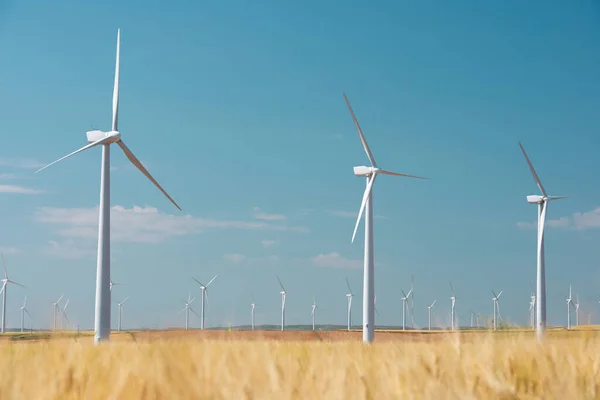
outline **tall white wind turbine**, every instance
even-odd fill
[[[127,296],[123,301],[119,302],[117,302],[118,308],[118,326],[117,330],[120,332],[121,331],[122,323],[122,316],[123,304],[128,300],[129,296]]]
[[[316,305],[316,301],[314,295],[313,298],[313,303],[311,312],[312,320],[312,330],[315,331],[315,310],[319,307]]]
[[[496,293],[492,290],[494,297],[492,298],[493,302],[493,329],[496,330],[497,328],[497,310],[499,315],[499,307],[498,300],[501,295],[503,291],[502,289],[496,296]]]
[[[7,272],[6,265],[4,259],[3,254],[0,253],[4,270],[4,278],[0,280],[2,283],[2,287],[0,290],[3,296],[2,301],[2,306],[1,329],[0,333],[5,333],[6,325],[6,308],[7,286],[9,283],[17,285],[24,288],[26,287],[16,282],[9,279]]]
[[[189,330],[189,312],[191,311],[195,314],[197,315],[195,311],[191,308],[191,305],[195,299],[195,296],[193,299],[191,296],[191,291],[188,296],[188,300],[184,301],[185,305],[183,309],[178,312],[178,314],[185,311],[185,330]]]
[[[455,293],[452,284],[449,282],[451,288],[452,294],[451,298],[450,296],[451,304],[451,330],[455,330],[455,302],[457,298],[455,295]]]
[[[53,331],[56,331],[57,323],[57,315],[59,311],[59,303],[64,296],[62,293],[58,300],[52,303],[53,305]]]
[[[350,291],[346,294],[347,300],[347,330],[350,331],[352,327],[352,297],[354,296],[352,291],[350,287],[348,279],[346,277],[347,286],[349,290]]]
[[[567,329],[571,329],[571,319],[570,310],[572,306],[571,286],[570,284],[569,291],[569,295],[567,299],[566,297],[567,307]]]
[[[402,330],[405,330],[405,322],[406,324],[405,316],[405,312],[408,308],[408,306],[407,301],[410,296],[412,292],[412,289],[410,290],[408,294],[405,294],[403,290],[401,288],[401,292],[405,296],[401,298],[402,302]]]
[[[121,134],[118,129],[119,79],[120,41],[120,28],[117,37],[116,63],[112,109],[112,122],[111,131],[105,132],[98,130],[87,132],[88,145],[81,148],[51,163],[40,169],[36,173],[62,160],[88,149],[101,145],[102,149],[101,179],[100,186],[99,225],[95,308],[94,337],[94,342],[98,343],[109,339],[111,318],[110,267],[110,145],[115,143],[120,147],[132,164],[138,168],[180,211],[181,209],[177,204],[152,176],[121,139]]]
[[[281,331],[284,331],[285,323],[285,310],[286,296],[287,292],[285,289],[278,276],[276,276],[280,286],[282,290],[280,293],[281,295],[281,302],[282,300],[281,307]]]
[[[251,296],[252,301],[251,306],[251,328],[253,332],[255,329],[255,302],[253,296]]]
[[[435,299],[430,306],[429,304],[428,307],[428,329],[431,330],[431,318],[432,310],[436,301]]]
[[[219,274],[217,274],[205,285],[201,283],[201,282],[196,279],[192,277],[193,280],[197,282],[200,286],[201,292],[201,330],[204,330],[205,312],[205,301],[208,302],[207,289],[212,282],[217,278]]]
[[[377,165],[346,95],[344,94],[345,100],[359,135],[361,142],[369,160],[371,166],[362,166],[354,167],[354,175],[366,178],[366,187],[352,237],[353,243],[363,212],[365,213],[365,231],[363,297],[363,342],[369,343],[373,341],[374,335],[375,318],[374,303],[374,262],[373,217],[373,200],[372,189],[376,178],[379,174],[424,179],[428,179],[422,177],[397,173],[381,169]]]
[[[530,315],[530,322],[532,329],[535,329],[535,303],[536,297],[534,293],[532,293],[530,297],[530,309],[529,307]]]
[[[24,302],[22,307],[21,308],[21,332],[24,332],[24,323],[25,313],[26,313],[30,316],[31,320],[33,318],[29,312],[26,307],[27,296],[25,296]]]
[[[535,181],[542,194],[543,195],[530,195],[526,197],[529,204],[538,204],[538,224],[537,247],[537,263],[536,296],[536,330],[538,341],[542,341],[546,326],[546,298],[545,275],[544,242],[544,230],[546,218],[547,208],[550,201],[567,198],[567,196],[548,196],[548,195],[540,180],[521,143],[519,142],[520,147]]]

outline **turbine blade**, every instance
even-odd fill
[[[13,284],[20,286],[24,288],[26,288],[25,286],[14,281],[10,280],[7,281]]]
[[[68,306],[69,302],[70,302],[70,298],[68,299],[67,300],[64,307],[63,308],[63,312],[65,311]]]
[[[142,164],[135,156],[125,144],[121,139],[117,143],[121,148],[125,154],[132,164],[138,168],[160,191],[181,211],[182,211],[178,204],[171,197],[160,185],[152,176]]]
[[[87,145],[61,158],[39,169],[35,172],[35,174],[59,162],[76,154],[96,146],[102,144],[106,143],[113,139],[113,137],[109,136],[107,136]]]
[[[569,196],[551,196],[553,197],[549,197],[548,200],[553,200],[566,199],[571,197]]]
[[[398,173],[391,171],[381,169],[377,172],[383,174],[395,176],[406,177],[412,178],[423,179],[429,180],[430,178],[418,176],[411,175]]]
[[[400,289],[404,297],[402,298],[405,299],[408,297],[403,290],[404,289]]]
[[[368,184],[363,195],[363,198],[358,216],[356,222],[351,242],[353,243],[359,225],[368,199],[370,196],[371,191],[377,174],[373,174],[370,179]]]
[[[189,307],[190,311],[195,314],[198,318],[201,318],[196,312],[193,308]]]
[[[183,307],[185,308],[177,312],[177,314],[179,314],[184,311],[185,311],[187,307]]]
[[[0,294],[5,290],[6,284],[8,282],[4,281],[1,289],[0,290]]]
[[[497,298],[499,298],[503,292],[503,290],[501,290],[498,294]]]
[[[521,149],[525,157],[531,172],[535,181],[538,186],[544,197],[547,197],[547,194],[535,170],[525,150],[520,142],[518,142]]]
[[[349,293],[352,294],[353,294],[349,284],[348,278],[346,277],[347,286],[349,290]]]
[[[31,317],[29,318],[34,318],[32,316],[26,308],[23,310]]]
[[[128,296],[120,303],[123,304],[129,299],[129,296]]]
[[[26,294],[25,296],[23,306],[24,308],[26,306],[27,296]]]
[[[119,92],[119,80],[120,58],[120,29],[118,29],[117,41],[116,56],[116,61],[114,83],[113,97],[112,130],[114,131],[118,131],[118,114]]]
[[[493,289],[492,292],[494,296],[494,298],[497,298],[499,296],[497,295],[496,294]]]
[[[207,288],[218,276],[218,274],[216,275],[210,280],[206,286]]]
[[[63,298],[64,294],[61,294],[61,295],[57,301],[56,300],[55,304],[58,304],[62,298]]]
[[[455,294],[453,287],[451,283],[452,282],[449,282],[453,296],[454,297],[456,297]]]
[[[188,305],[191,305],[193,303],[196,298],[197,297],[193,297],[188,303]]]
[[[412,288],[411,288],[406,296],[408,298],[411,294],[413,290]]]
[[[193,276],[192,278],[193,280],[197,282],[197,283],[203,287],[207,287],[195,278]]]
[[[277,274],[276,277],[282,289],[282,291],[286,292],[286,291]]]
[[[66,319],[68,324],[70,324],[70,321],[65,311],[63,309],[63,314],[65,319]]]
[[[0,256],[2,260],[2,264],[3,266],[5,279],[8,279],[7,269],[6,268],[6,264],[4,258],[3,253],[0,253]]]
[[[431,303],[431,307],[432,309],[437,300],[434,300],[432,304]]]
[[[371,164],[371,166],[376,167],[376,163],[370,149],[368,145],[355,115],[347,97],[345,93],[344,94],[344,98],[345,100],[354,122],[359,134],[360,139],[364,149],[368,157]]]

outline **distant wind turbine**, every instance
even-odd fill
[[[217,278],[219,274],[217,274],[209,281],[207,285],[202,284],[202,283],[195,278],[192,277],[193,280],[197,282],[200,286],[201,292],[201,330],[204,330],[205,312],[205,299],[208,303],[207,289],[212,282]]]
[[[113,287],[113,286],[118,285],[124,285],[124,283],[115,282],[110,279],[109,286],[109,291],[112,291]]]
[[[195,296],[193,299],[191,296],[191,291],[188,296],[188,300],[184,301],[185,305],[184,309],[180,310],[178,314],[185,311],[185,330],[189,330],[189,312],[191,311],[195,314],[197,315],[195,311],[191,308],[191,305],[195,299]]]
[[[576,316],[576,326],[579,326],[579,309],[580,305],[578,297],[578,293],[576,296],[576,303],[574,304],[575,308]]]
[[[547,208],[550,201],[567,198],[566,196],[549,196],[543,186],[521,143],[519,142],[520,147],[535,181],[542,194],[543,195],[530,195],[526,197],[529,204],[538,204],[538,224],[537,247],[537,260],[536,299],[537,303],[536,308],[537,340],[541,341],[545,332],[546,324],[546,300],[544,246],[544,229],[545,225]]]
[[[530,322],[532,329],[535,329],[535,303],[536,297],[533,291],[530,297],[530,309],[529,307],[530,315]]]
[[[408,294],[405,294],[403,290],[401,288],[401,292],[405,296],[401,298],[402,302],[402,330],[405,330],[405,322],[406,324],[405,315],[405,311],[409,310],[408,309],[408,306],[407,301],[412,292],[412,289],[410,290]]]
[[[319,307],[316,305],[316,301],[314,295],[313,298],[313,302],[311,314],[312,318],[312,330],[315,331],[315,310]]]
[[[123,304],[127,301],[129,297],[126,297],[123,301],[119,302],[117,302],[118,308],[118,329],[119,333],[121,331],[122,321],[122,314]]]
[[[354,241],[363,213],[365,213],[365,235],[364,258],[363,312],[363,342],[369,343],[373,341],[374,337],[375,318],[374,303],[374,256],[373,233],[373,200],[372,189],[376,178],[379,174],[424,179],[428,179],[422,177],[403,174],[380,169],[377,165],[346,95],[344,94],[346,103],[358,132],[360,140],[369,160],[371,166],[362,166],[354,167],[354,175],[366,178],[366,187],[352,237],[352,242]]]
[[[571,330],[571,319],[570,310],[573,305],[572,301],[571,290],[571,286],[570,284],[569,291],[569,295],[567,299],[566,298],[567,306],[567,329]]]
[[[350,291],[346,294],[347,300],[347,330],[350,331],[352,327],[352,297],[354,296],[349,284],[348,278],[346,278],[347,286],[349,290]]]
[[[284,331],[285,323],[285,310],[286,296],[287,292],[285,289],[278,276],[276,276],[280,286],[282,290],[280,293],[282,302],[281,305],[281,331]]]
[[[496,294],[492,289],[492,292],[494,296],[492,300],[493,300],[493,329],[496,330],[497,328],[497,310],[499,315],[499,307],[498,300],[501,295],[503,291],[502,289],[496,296]]]
[[[432,310],[436,301],[435,299],[428,307],[428,327],[430,331],[431,329],[431,318]]]
[[[451,298],[450,296],[451,302],[451,329],[454,330],[455,330],[455,302],[457,298],[455,295],[455,293],[452,284],[449,282],[451,288],[452,294]]]
[[[251,295],[252,302],[251,305],[251,328],[253,332],[255,329],[255,302],[253,296]]]
[[[7,285],[10,283],[20,286],[24,288],[26,287],[16,282],[9,279],[7,272],[5,261],[2,253],[0,253],[0,257],[2,258],[2,262],[4,270],[4,278],[0,280],[2,283],[2,287],[0,290],[3,296],[2,312],[1,325],[1,333],[5,333],[6,325],[6,307]]]
[[[26,312],[30,317],[32,320],[32,317],[26,307],[27,296],[25,296],[24,302],[22,307],[21,308],[21,332],[24,332],[24,316]]]
[[[98,343],[109,339],[111,328],[111,304],[110,281],[110,145],[115,143],[119,146],[131,163],[139,169],[180,211],[181,209],[177,204],[152,176],[121,139],[121,134],[118,129],[119,79],[120,57],[120,28],[117,35],[115,74],[112,108],[112,125],[109,133],[98,130],[87,132],[87,145],[39,169],[36,173],[58,162],[88,149],[101,145],[102,151],[99,215],[98,254],[97,262],[94,337],[94,342]]]
[[[63,298],[64,294],[62,294],[57,301],[53,302],[53,331],[56,331],[57,323],[57,315],[59,311],[59,307],[58,305],[62,298]]]

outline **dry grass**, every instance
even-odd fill
[[[491,335],[486,333],[456,335],[448,334],[429,335],[427,340],[405,340],[408,336],[396,333],[396,340],[389,340],[366,346],[357,340],[343,341],[208,340],[183,337],[143,341],[142,333],[136,341],[127,340],[132,335],[118,334],[112,343],[100,346],[92,345],[91,338],[55,340],[32,343],[4,342],[0,347],[0,398],[47,399],[312,399],[600,399],[600,337],[593,331],[553,333],[541,348],[530,334]]]

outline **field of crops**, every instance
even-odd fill
[[[586,399],[600,398],[600,336],[596,330],[552,331],[543,346],[537,345],[531,332],[474,332],[461,334],[443,333],[378,333],[379,341],[367,347],[360,342],[360,332],[301,332],[252,333],[183,331],[144,332],[113,334],[111,344],[93,346],[90,335],[37,340],[35,334],[16,335],[0,344],[0,398],[47,399],[339,399]]]

